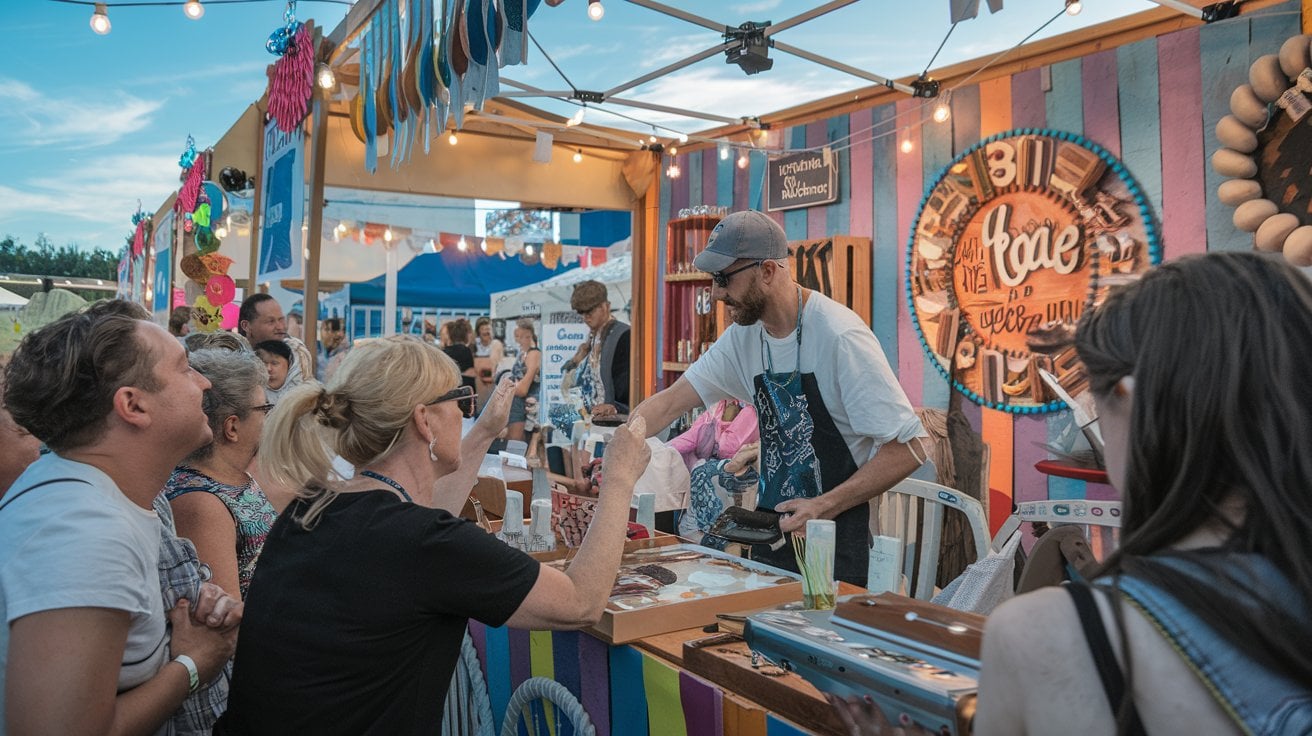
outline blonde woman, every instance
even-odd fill
[[[460,416],[473,414],[475,400],[452,361],[436,347],[404,335],[357,344],[327,386],[305,385],[288,394],[270,415],[262,440],[262,461],[280,481],[302,489],[271,529],[247,598],[229,709],[215,730],[219,734],[304,733],[430,733],[440,725],[444,701],[469,617],[493,626],[541,629],[577,629],[599,620],[617,573],[633,486],[649,458],[642,424],[620,429],[607,447],[604,486],[593,526],[567,573],[543,566],[446,510],[460,508],[472,487],[479,459],[506,422],[512,390],[505,380],[462,442]],[[357,468],[355,478],[345,482],[330,477],[330,453],[337,453]]]

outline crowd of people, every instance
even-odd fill
[[[606,445],[602,488],[591,530],[566,571],[542,565],[458,517],[491,442],[508,429],[527,432],[542,362],[531,320],[515,325],[518,358],[478,410],[479,360],[505,353],[487,325],[450,324],[443,347],[410,335],[372,339],[344,348],[339,324],[325,324],[318,361],[290,331],[276,300],[255,294],[242,304],[239,334],[168,332],[128,301],[101,301],[28,334],[4,368],[0,396],[0,723],[5,733],[418,733],[436,730],[468,620],[533,629],[579,628],[599,620],[616,576],[633,489],[651,456],[646,440],[693,407],[712,406],[688,435],[674,441],[711,507],[745,503],[775,514],[781,533],[800,533],[809,518],[835,519],[838,529],[837,578],[865,583],[867,503],[920,465],[922,428],[868,327],[848,310],[791,279],[783,230],[759,212],[726,216],[696,260],[735,322],[679,382],[639,404]],[[998,608],[986,625],[975,734],[1119,733],[1307,733],[1312,724],[1312,565],[1304,551],[1312,530],[1311,388],[1298,378],[1312,360],[1312,281],[1279,258],[1255,253],[1216,253],[1170,261],[1111,294],[1081,319],[1075,338],[1101,417],[1108,473],[1124,502],[1121,543],[1093,580],[1022,595]],[[569,367],[590,389],[592,416],[627,414],[627,326],[614,320],[605,290],[584,283],[572,304],[591,331]],[[830,698],[851,734],[925,732],[904,714],[883,712],[869,700]],[[778,567],[797,569],[791,555],[753,546],[747,553]],[[709,514],[694,515],[689,532],[705,532]]]

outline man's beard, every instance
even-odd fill
[[[765,294],[754,281],[748,290],[739,301],[726,301],[726,305],[732,308],[732,317],[734,322],[743,326],[749,326],[758,322],[763,314],[766,304]]]

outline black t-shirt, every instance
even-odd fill
[[[475,365],[473,351],[466,345],[457,343],[441,348],[448,356],[452,358],[461,372],[473,369]]]
[[[473,525],[444,512],[404,502],[389,490],[338,495],[309,532],[294,520],[306,506],[297,500],[273,523],[245,601],[228,710],[216,727],[215,734],[434,734],[440,729],[444,700],[460,651],[467,618],[500,627],[522,603],[538,578],[540,564]]]

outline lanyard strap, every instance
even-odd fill
[[[797,346],[796,366],[790,379],[800,373],[802,330],[802,312],[803,308],[802,289],[799,285],[797,291],[798,302],[796,323],[795,327]],[[766,370],[767,376],[774,374],[773,360],[768,341],[765,338],[766,330],[762,325],[761,339],[766,361]]]
[[[412,499],[403,487],[396,481],[388,477],[370,470],[361,470],[359,474],[382,482],[390,486],[400,493],[400,494],[406,502],[414,503]]]

